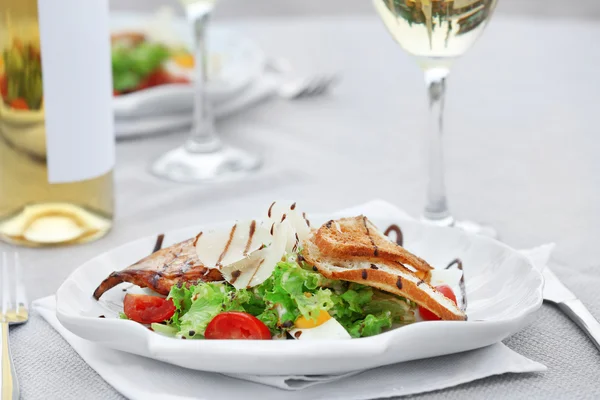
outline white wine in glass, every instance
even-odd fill
[[[166,153],[153,164],[151,169],[154,174],[162,178],[179,182],[200,182],[215,181],[239,178],[258,168],[261,163],[259,158],[240,149],[224,145],[219,138],[215,128],[214,117],[209,99],[207,95],[206,86],[209,79],[208,72],[209,56],[207,46],[207,38],[208,28],[212,12],[216,4],[216,0],[179,0],[184,7],[187,18],[193,30],[195,45],[196,70],[195,75],[194,116],[191,134],[184,145]]]
[[[456,226],[466,230],[495,237],[495,230],[472,222],[454,220],[448,208],[444,179],[442,140],[443,132],[443,115],[446,81],[452,63],[470,48],[480,35],[489,21],[495,8],[497,0],[373,0],[376,9],[388,30],[401,47],[415,58],[423,70],[427,87],[431,113],[431,127],[428,138],[429,178],[427,189],[427,201],[422,220],[444,226]]]

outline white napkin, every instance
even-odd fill
[[[117,139],[129,139],[168,132],[172,132],[187,129],[191,126],[192,120],[192,109],[172,113],[149,115],[141,117],[129,118],[116,118],[115,123],[115,130]],[[270,73],[266,73],[242,92],[228,100],[219,103],[214,106],[215,118],[225,118],[240,112],[260,102],[273,95],[277,87],[278,80],[276,75]]]
[[[500,343],[481,349],[445,356],[408,362],[367,370],[338,375],[300,376],[277,376],[227,375],[190,370],[143,357],[106,348],[78,337],[65,329],[58,321],[55,314],[56,307],[55,298],[52,296],[34,301],[33,306],[67,341],[84,360],[110,384],[125,396],[132,399],[202,399],[259,398],[263,400],[280,399],[283,394],[288,400],[303,399],[372,399],[414,394],[447,388],[491,376],[506,373],[545,372],[545,366],[522,356]],[[375,200],[364,205],[341,211],[339,215],[355,215],[357,209],[373,218],[380,216],[392,216],[398,219],[411,219],[409,215],[385,201]],[[540,270],[547,264],[554,246],[550,244],[523,251]]]
[[[458,354],[403,363],[337,376],[257,376],[241,375],[232,377],[214,373],[191,370],[135,355],[110,349],[78,337],[65,329],[57,319],[55,313],[56,305],[54,295],[34,301],[33,308],[56,329],[83,359],[104,379],[118,391],[130,399],[158,400],[259,398],[263,400],[280,400],[284,395],[287,400],[324,399],[334,400],[338,399],[351,400],[383,398],[413,394],[443,389],[494,375],[509,373],[538,372],[547,370],[545,366],[522,356],[500,343],[481,349]]]

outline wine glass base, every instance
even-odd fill
[[[421,220],[423,222],[438,226],[452,227],[463,230],[468,233],[476,234],[492,238],[499,238],[496,230],[490,226],[480,224],[472,221],[465,220],[457,221],[452,216],[442,219],[434,220],[423,217]]]
[[[223,147],[214,152],[200,153],[193,153],[183,147],[179,147],[161,156],[151,167],[151,171],[155,176],[172,181],[186,183],[212,182],[238,179],[259,168],[262,163],[260,158],[237,148],[229,147]]]

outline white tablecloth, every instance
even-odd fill
[[[138,237],[186,225],[252,215],[276,198],[295,199],[308,211],[326,211],[362,202],[375,197],[387,199],[418,215],[424,202],[425,179],[422,141],[426,112],[426,101],[421,72],[388,36],[380,22],[370,18],[358,19],[323,18],[308,20],[251,21],[237,26],[259,41],[270,55],[288,57],[301,71],[339,71],[344,75],[341,85],[330,96],[297,102],[276,101],[252,109],[218,125],[224,140],[263,154],[266,163],[260,173],[234,185],[188,186],[159,181],[147,173],[148,164],[161,153],[183,142],[180,134],[118,144],[116,176],[117,218],[113,232],[100,242],[72,248],[21,251],[28,268],[28,286],[32,299],[53,293],[70,272],[89,257]],[[446,130],[447,168],[450,205],[457,215],[493,224],[507,243],[521,249],[552,241],[558,243],[554,259],[556,272],[600,318],[600,301],[594,291],[599,283],[600,225],[600,141],[597,125],[599,99],[600,29],[595,22],[505,18],[497,17],[474,49],[456,64],[449,81]],[[596,380],[600,373],[600,358],[585,336],[555,309],[545,305],[535,325],[505,342],[520,353],[546,364],[550,370],[541,376],[493,378],[440,393],[440,397],[449,398],[510,396],[528,398],[600,396]],[[100,398],[119,398],[62,342],[63,347],[48,346],[35,334],[44,322],[35,317],[31,323],[13,331],[17,367],[25,399],[47,390],[67,398],[80,398],[88,392]]]

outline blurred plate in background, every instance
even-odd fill
[[[239,33],[229,29],[215,27],[211,29],[208,39],[208,46],[212,59],[212,77],[207,89],[212,102],[217,106],[232,100],[261,76],[265,68],[266,58],[263,52],[255,42]],[[193,107],[193,86],[184,84],[166,84],[114,97],[114,108],[118,138],[125,129],[119,129],[119,120],[136,118],[140,127],[144,125],[139,119],[159,117],[162,121],[181,121],[187,112],[190,120]],[[120,13],[116,13],[111,16],[111,29],[113,33],[122,32],[144,32],[151,36],[153,40],[162,40],[161,34],[165,36],[164,42],[170,44],[176,37],[179,43],[191,49],[192,45],[191,33],[187,21],[180,19],[172,19],[167,26],[164,22],[159,29],[152,15]],[[172,126],[165,124],[166,130],[181,128],[180,122]]]

